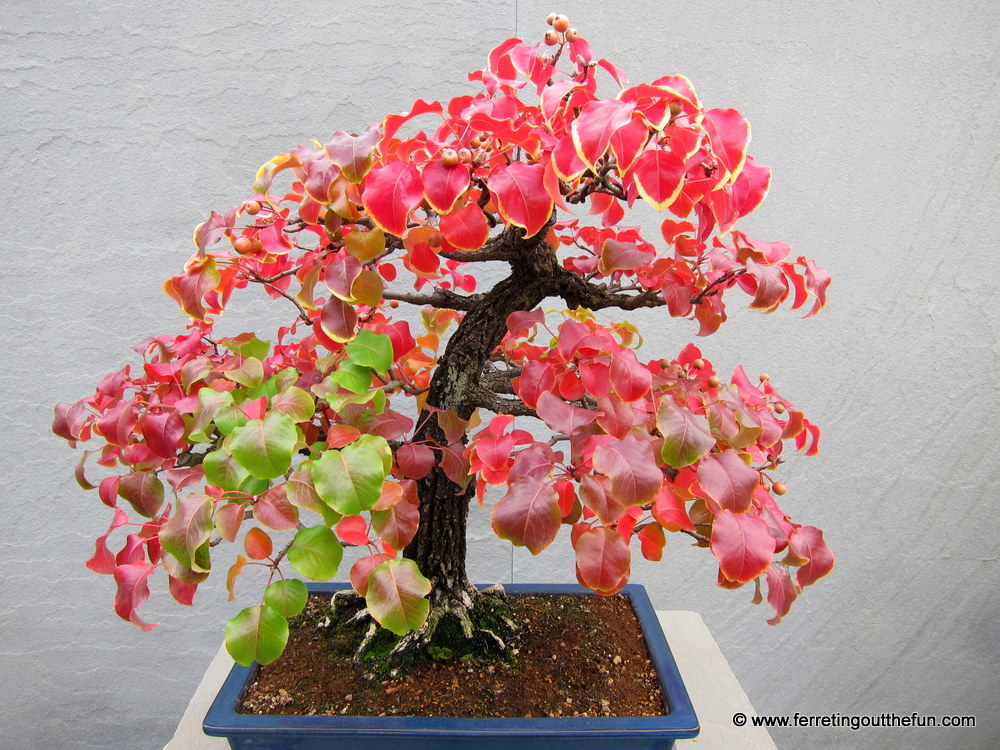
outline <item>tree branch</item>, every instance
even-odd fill
[[[563,269],[555,280],[556,293],[561,296],[570,308],[580,307],[595,310],[613,307],[624,310],[634,310],[640,308],[658,307],[665,305],[665,299],[654,290],[648,290],[635,294],[612,292],[586,281],[570,271]]]
[[[438,289],[431,294],[420,294],[387,290],[382,294],[386,300],[396,300],[416,305],[428,305],[438,308],[445,308],[464,311],[470,311],[482,298],[482,294],[476,294],[465,296],[457,294],[450,290]]]
[[[469,400],[476,406],[484,408],[497,414],[504,414],[518,416],[538,417],[537,413],[518,398],[505,398],[481,385],[477,384],[470,388]]]

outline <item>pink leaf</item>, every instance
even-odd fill
[[[767,620],[769,625],[777,625],[788,612],[798,593],[787,569],[771,563],[765,571],[768,591],[767,596],[768,602],[775,612],[775,617]]]
[[[552,484],[531,476],[524,476],[510,485],[506,494],[494,505],[491,515],[491,523],[494,531],[500,538],[508,540],[518,546],[526,546],[534,555],[538,554],[553,541],[558,533],[562,520],[558,502],[558,495]]]
[[[550,392],[542,392],[537,399],[537,411],[539,416],[549,428],[570,436],[578,430],[596,420],[597,414],[590,410],[572,406]]]
[[[746,464],[737,452],[732,449],[719,453],[705,456],[698,468],[698,483],[718,509],[727,509],[735,513],[744,513],[751,508],[753,493],[760,481],[760,474]]]
[[[405,497],[385,510],[377,510],[372,512],[372,525],[375,532],[384,543],[393,549],[398,550],[404,549],[414,537],[418,529],[420,517],[418,502],[411,502]]]
[[[593,456],[594,469],[611,478],[612,488],[617,502],[627,506],[643,504],[650,501],[655,497],[663,482],[663,473],[657,465],[649,442],[630,434],[623,439],[615,439],[595,449]]]
[[[771,562],[775,548],[775,541],[770,534],[767,524],[760,518],[741,514],[736,514],[726,508],[714,517],[712,528],[710,544],[712,552],[719,561],[721,574],[729,581],[744,583],[755,579],[765,571]]]
[[[796,528],[789,537],[789,546],[797,557],[808,562],[797,570],[796,578],[799,586],[804,587],[813,583],[833,570],[835,560],[832,552],[823,539],[823,533],[820,529],[810,526]]]
[[[603,595],[611,595],[618,592],[629,580],[631,555],[627,542],[622,535],[608,528],[601,526],[586,531],[578,536],[575,543],[577,578],[581,584]]]
[[[156,567],[146,561],[141,561],[132,564],[120,566],[114,572],[114,577],[117,584],[117,590],[114,607],[116,613],[122,618],[138,626],[145,631],[151,630],[157,625],[144,622],[136,612],[137,608],[148,600],[149,594],[147,579]]]

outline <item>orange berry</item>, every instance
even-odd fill
[[[431,248],[440,248],[442,244],[442,240],[440,232],[436,231],[429,235],[428,239],[428,243]]]
[[[565,16],[559,15],[552,21],[552,26],[554,30],[560,33],[566,32],[570,27],[570,22]]]
[[[777,402],[774,407],[774,412],[778,414],[783,414],[786,412],[786,408],[783,403]]]
[[[551,30],[545,33],[544,40],[545,44],[549,46],[553,46],[559,43],[559,35],[554,31]]]
[[[707,383],[709,387],[714,388],[720,387],[721,383],[720,379],[717,376],[713,375],[707,379]]]
[[[778,481],[773,484],[771,489],[773,493],[780,496],[786,494],[787,488],[784,482]]]
[[[259,201],[254,200],[250,200],[245,205],[245,212],[250,215],[256,215],[260,212],[262,207]]]
[[[450,148],[447,148],[442,150],[441,154],[442,160],[445,166],[450,167],[456,166],[460,161],[459,153]]]
[[[236,252],[242,255],[246,255],[254,252],[254,242],[249,236],[240,236],[234,241],[233,246]]]
[[[467,162],[472,159],[472,155],[471,151],[467,148],[460,148],[457,153],[459,159],[463,162]]]
[[[759,377],[760,381],[762,382],[766,382],[770,380],[771,379],[768,373],[761,373]]]
[[[550,13],[546,18],[546,23],[551,26],[554,22],[558,15],[554,13]]]
[[[693,360],[691,364],[696,370],[702,370],[705,366],[705,362],[702,358],[698,358]]]
[[[580,35],[577,29],[571,28],[566,31],[566,40],[569,42],[575,42],[580,39]]]

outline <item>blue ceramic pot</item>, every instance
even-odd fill
[[[206,735],[227,737],[232,749],[313,750],[340,748],[355,750],[454,750],[459,748],[537,750],[602,748],[620,750],[670,750],[675,739],[696,737],[699,723],[645,588],[630,583],[621,592],[629,597],[643,631],[669,710],[666,715],[655,717],[535,718],[467,718],[250,715],[235,712],[240,698],[255,678],[258,665],[234,666],[205,718],[203,726]],[[505,584],[507,593],[594,595],[583,587],[566,584]],[[310,594],[328,594],[347,588],[347,584],[309,583]]]

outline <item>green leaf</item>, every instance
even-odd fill
[[[248,470],[235,461],[230,453],[224,449],[220,448],[205,455],[202,464],[207,482],[228,491],[239,491],[244,481],[250,477]]]
[[[366,393],[372,386],[372,376],[369,368],[346,360],[328,378],[345,389],[355,394]]]
[[[266,605],[246,608],[228,622],[225,629],[225,641],[228,652],[236,662],[244,666],[248,666],[255,661],[264,665],[271,663],[280,656],[286,645],[289,633],[287,620],[276,610]]]
[[[273,581],[264,591],[264,603],[286,618],[293,617],[303,611],[308,599],[308,589],[303,581],[295,579]]]
[[[431,591],[431,582],[421,574],[415,562],[406,558],[387,561],[380,565],[369,574],[366,601],[368,610],[381,626],[398,635],[420,628],[426,620],[431,603],[424,597]]]
[[[292,418],[284,414],[270,413],[261,420],[251,420],[234,432],[231,448],[232,457],[254,476],[261,479],[277,478],[289,470],[293,453],[298,439],[298,433]]]
[[[324,581],[333,578],[336,574],[343,555],[342,546],[332,530],[324,526],[300,529],[296,534],[288,550],[287,557],[294,570],[300,574],[313,580]]]
[[[290,416],[294,422],[305,422],[313,416],[315,409],[315,403],[312,397],[304,390],[295,386],[290,386],[281,391],[270,402],[270,411]]]
[[[258,386],[263,382],[264,374],[263,366],[261,361],[254,357],[246,357],[239,367],[225,372],[227,378],[244,386],[250,388]]]
[[[198,393],[198,400],[199,404],[193,415],[193,422],[188,434],[189,439],[193,442],[210,442],[212,429],[218,414],[229,408],[234,408],[233,396],[230,392],[216,391],[210,388],[202,388]],[[246,418],[244,414],[244,423]]]
[[[270,351],[270,342],[258,338],[254,335],[248,333],[229,339],[220,342],[231,351],[237,354],[262,360],[266,358]]]
[[[661,455],[664,462],[671,467],[678,468],[693,464],[706,454],[715,445],[716,441],[711,432],[708,420],[705,416],[694,413],[687,409],[677,406],[672,397],[666,396],[660,403],[656,417],[656,424],[664,439]]]
[[[208,543],[215,525],[212,518],[213,504],[211,498],[202,494],[191,494],[180,499],[174,514],[160,530],[159,540],[163,550],[174,556],[181,565],[196,572],[202,572],[210,569],[208,558]]]
[[[393,361],[393,352],[391,340],[388,335],[375,333],[366,329],[359,331],[354,339],[346,345],[346,352],[351,362],[361,366],[370,367],[380,374],[386,375]]]
[[[318,494],[333,509],[344,515],[356,515],[373,507],[379,499],[383,482],[391,467],[391,450],[383,438],[367,435],[340,450],[330,449],[311,465],[313,483]],[[390,465],[386,466],[386,450]]]

